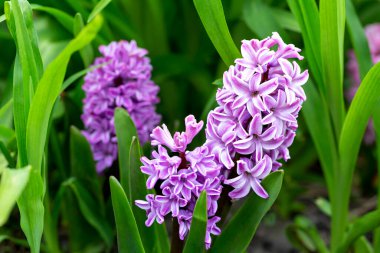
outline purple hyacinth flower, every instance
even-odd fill
[[[192,169],[197,172],[204,176],[209,176],[213,178],[218,176],[219,172],[219,168],[217,164],[215,163],[215,159],[213,154],[210,154],[207,146],[202,146],[197,148],[190,152],[186,152],[186,157],[187,161],[189,161]]]
[[[161,209],[162,213],[166,215],[170,212],[172,213],[173,217],[174,217],[178,216],[180,208],[186,206],[187,202],[184,198],[178,194],[175,193],[173,189],[169,187],[165,187],[161,192],[165,195],[160,195],[156,196],[156,201],[161,204]]]
[[[221,219],[221,218],[217,216],[211,217],[213,218],[208,219],[207,223],[206,236],[205,241],[206,245],[206,249],[209,249],[211,245],[211,235],[220,235],[221,233],[221,229],[217,227],[216,223],[218,223]]]
[[[238,199],[243,197],[247,195],[251,188],[259,196],[263,198],[268,198],[268,195],[264,188],[260,184],[261,180],[267,176],[271,172],[272,168],[272,162],[271,158],[266,154],[255,166],[251,159],[243,158],[237,162],[237,172],[238,176],[234,178],[226,180],[224,183],[232,186],[235,189],[229,193],[229,196],[234,199]]]
[[[146,210],[147,216],[148,217],[145,223],[147,225],[146,226],[150,227],[153,223],[155,220],[160,224],[164,223],[164,218],[162,214],[161,213],[160,207],[161,207],[157,202],[153,194],[149,194],[145,197],[147,201],[137,200],[136,199],[135,204],[140,208]]]
[[[282,159],[286,160],[290,158],[289,148],[293,141],[298,127],[297,118],[303,102],[307,99],[302,86],[306,83],[309,75],[307,70],[302,72],[297,62],[291,59],[302,60],[303,58],[299,53],[300,49],[291,44],[286,44],[277,32],[270,37],[260,40],[243,40],[241,49],[242,58],[235,60],[235,65],[229,67],[223,76],[223,86],[218,89],[216,96],[218,107],[208,114],[206,129],[206,144],[211,153],[215,154],[215,161],[224,167],[220,168],[221,178],[225,178],[227,183],[234,179],[229,178],[237,173],[237,168],[242,166],[241,161],[250,160],[252,164],[251,168],[260,165],[263,169],[263,164],[269,163],[266,168],[270,168],[257,179],[259,181],[271,171],[275,171],[282,165],[278,160]],[[243,175],[236,179],[241,185],[235,189],[235,193],[239,190],[241,194],[234,194],[235,198],[245,196],[251,189],[250,181]],[[266,196],[256,184],[255,189],[262,196]]]
[[[102,56],[97,58],[93,65],[100,65],[85,76],[85,81],[82,87],[86,95],[83,101],[83,113],[81,117],[85,127],[83,133],[89,142],[94,155],[97,171],[100,172],[111,166],[117,157],[117,146],[116,135],[114,125],[114,111],[118,106],[128,111],[136,127],[141,143],[148,142],[150,131],[160,122],[160,117],[156,112],[155,106],[159,101],[157,95],[160,88],[150,80],[152,68],[149,58],[147,56],[147,50],[138,48],[135,41],[121,41],[119,42],[113,42],[106,46],[100,46],[99,50]]]
[[[150,210],[146,214],[156,217],[157,211],[160,217],[168,214],[177,219],[179,226],[179,236],[183,241],[189,230],[196,202],[202,191],[206,191],[208,200],[207,211],[209,217],[214,216],[217,210],[217,202],[220,196],[222,188],[221,184],[220,173],[221,166],[215,160],[215,155],[210,152],[208,146],[204,145],[196,148],[192,151],[187,151],[186,149],[193,139],[201,130],[203,126],[203,121],[197,122],[193,116],[189,115],[185,120],[185,131],[171,134],[166,126],[156,127],[152,132],[151,137],[153,146],[158,146],[158,152],[154,150],[152,153],[153,158],[149,159],[145,157],[141,159],[143,163],[141,167],[142,172],[148,175],[147,184],[148,189],[158,185],[162,191],[162,195],[158,195],[154,197],[154,203],[156,208],[152,211],[145,201],[136,201],[137,205],[145,210]],[[211,233],[219,233],[214,223],[210,228]],[[211,242],[208,237],[205,245]]]
[[[192,191],[195,187],[198,182],[196,180],[197,176],[195,172],[190,171],[186,170],[180,170],[176,175],[172,175],[169,180],[170,182],[174,187],[173,192],[174,190],[174,194],[178,195],[182,195],[183,198],[188,201],[191,199],[191,195]]]
[[[279,90],[276,99],[271,96],[265,97],[265,103],[268,108],[270,113],[262,119],[262,123],[266,125],[271,124],[277,129],[275,137],[278,137],[284,134],[285,129],[289,126],[288,123],[292,123],[297,124],[297,119],[298,113],[301,108],[301,99],[294,99],[292,103],[288,104],[285,92]]]
[[[176,132],[173,137],[170,133],[166,125],[164,123],[162,129],[161,127],[157,127],[153,130],[151,135],[150,135],[152,139],[151,144],[154,146],[160,145],[164,145],[168,147],[171,151],[176,152],[185,152],[187,146],[193,139],[195,135],[197,135],[203,126],[203,121],[197,123],[193,115],[190,115],[185,118],[186,131],[181,133]]]
[[[249,82],[247,83],[237,77],[233,77],[234,86],[233,87],[237,96],[232,105],[233,109],[241,108],[242,106],[246,106],[249,113],[253,116],[261,111],[265,111],[266,107],[262,99],[275,91],[278,85],[277,77],[261,83],[262,79],[262,75],[259,73],[255,73],[249,80]]]
[[[234,146],[237,151],[242,154],[246,155],[251,154],[255,151],[256,157],[256,161],[260,160],[263,156],[265,150],[269,151],[275,149],[279,147],[283,141],[283,137],[276,137],[276,133],[277,129],[274,125],[264,131],[262,120],[260,114],[256,114],[251,121],[249,125],[249,129],[247,133],[238,141],[234,142]]]

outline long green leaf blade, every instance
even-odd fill
[[[0,227],[5,224],[14,205],[24,189],[29,179],[31,169],[29,165],[27,167],[16,169],[0,168],[1,181],[0,182],[0,203],[1,207],[0,212]]]
[[[373,64],[372,65],[372,61],[369,47],[364,30],[356,13],[355,8],[351,0],[346,0],[347,24],[348,29],[350,36],[354,49],[356,58],[358,62],[359,67],[359,71],[361,79],[362,80]]]
[[[111,248],[113,239],[113,234],[111,226],[108,224],[104,214],[101,212],[103,211],[98,208],[98,204],[96,200],[80,181],[74,178],[68,180],[65,184],[70,187],[76,197],[77,201],[82,213],[84,218],[95,228],[106,244],[108,248]]]
[[[354,221],[349,227],[347,231],[336,252],[339,253],[343,253],[347,252],[351,244],[355,242],[358,238],[375,229],[379,227],[380,227],[380,210],[376,210],[369,213],[368,213]]]
[[[113,209],[114,213],[117,232],[118,250],[119,253],[137,252],[145,252],[142,243],[135,219],[133,214],[132,209],[129,203],[126,195],[122,187],[115,177],[110,177],[110,182],[111,194]]]
[[[328,103],[329,103],[335,131],[336,135],[339,136],[343,123],[345,115],[344,99],[343,94],[343,73],[344,69],[343,62],[343,48],[344,36],[345,14],[345,0],[320,0],[320,23],[322,68],[323,72],[324,81],[327,87],[327,93]]]
[[[194,0],[194,3],[201,20],[205,28],[207,33],[219,54],[226,65],[228,66],[233,64],[236,58],[238,58],[241,56],[239,51],[234,43],[232,39],[226,22],[222,4],[220,0]]]
[[[263,199],[253,193],[250,194],[242,206],[223,230],[220,236],[218,236],[215,240],[214,246],[211,248],[210,252],[226,253],[241,252],[245,251],[249,245],[263,216],[266,214],[276,199],[281,189],[283,178],[283,171],[277,171],[272,173],[266,178],[263,180],[262,185],[267,191],[270,197],[267,199]],[[239,236],[235,235],[239,232]]]
[[[339,222],[340,233],[344,232],[344,227],[341,229],[342,223],[347,222],[347,218],[348,214],[343,211],[349,208],[348,207],[352,179],[362,138],[364,134],[369,118],[380,101],[380,89],[378,89],[378,80],[380,80],[380,62],[370,69],[370,70],[361,84],[352,102],[343,126],[339,144],[339,151],[341,162],[341,172],[339,192],[338,191],[336,199],[341,201],[337,204],[337,208],[344,209],[339,212],[340,215],[337,218]],[[336,239],[335,245],[338,245],[342,241]]]
[[[189,234],[185,244],[183,252],[186,253],[199,252],[203,252],[205,248],[205,241],[204,243],[206,233],[208,216],[207,218],[207,196],[206,192],[202,192],[199,198],[196,203],[194,211]]]

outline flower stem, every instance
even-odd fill
[[[171,248],[171,253],[180,253],[183,251],[184,243],[179,237],[179,224],[176,218],[175,217],[172,221],[172,231]]]

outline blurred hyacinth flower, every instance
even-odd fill
[[[100,65],[102,66],[88,73],[85,78],[85,82],[83,86],[86,96],[83,101],[84,105],[82,119],[85,126],[83,133],[89,142],[93,152],[96,163],[97,172],[101,172],[112,165],[117,157],[117,143],[114,125],[114,112],[115,108],[120,107],[126,109],[131,117],[137,129],[140,141],[145,144],[149,139],[149,134],[154,127],[160,122],[160,115],[157,114],[155,106],[159,101],[157,96],[159,88],[151,79],[151,74],[152,68],[150,60],[147,56],[147,50],[138,47],[135,41],[122,41],[118,42],[113,42],[106,46],[100,46],[99,50],[102,56],[95,59],[94,65]]]
[[[186,132],[177,132],[172,136],[167,127],[163,125],[154,129],[151,135],[151,144],[157,147],[157,151],[152,151],[152,160],[145,157],[140,158],[143,164],[141,168],[142,172],[148,175],[146,187],[150,189],[158,186],[161,190],[161,194],[156,195],[150,194],[146,195],[146,200],[136,200],[135,204],[146,211],[147,215],[146,226],[151,226],[155,220],[161,224],[164,220],[164,216],[169,215],[177,219],[179,226],[179,238],[183,241],[189,231],[195,204],[202,191],[207,192],[207,211],[209,216],[206,234],[205,244],[208,249],[211,243],[211,234],[216,235],[220,234],[220,230],[215,224],[221,219],[215,215],[217,210],[217,201],[220,197],[221,189],[220,166],[214,161],[214,155],[209,153],[208,147],[204,146],[198,147],[191,151],[186,151],[187,147],[201,130],[203,126],[203,121],[197,122],[194,116],[190,115],[185,118]]]
[[[299,65],[290,59],[304,59],[299,53],[301,50],[293,45],[284,43],[278,33],[274,33],[271,37],[261,40],[243,40],[241,48],[242,58],[235,60],[235,65],[230,67],[223,75],[223,87],[218,89],[216,97],[219,106],[209,113],[207,122],[206,135],[207,139],[206,145],[215,157],[217,162],[223,166],[221,172],[226,178],[224,183],[234,188],[228,195],[235,200],[247,196],[251,189],[260,197],[267,198],[268,194],[260,183],[270,172],[278,169],[281,165],[280,160],[286,160],[290,158],[288,149],[294,140],[297,127],[297,117],[306,96],[302,87],[308,79],[308,71],[301,72]]]
[[[357,91],[359,87],[361,82],[360,78],[358,62],[355,55],[354,51],[350,50],[348,53],[348,60],[346,68],[351,78],[350,82],[351,86],[349,88],[346,93],[346,97],[349,102],[351,102]],[[370,50],[372,60],[373,64],[380,62],[380,23],[375,23],[365,27],[365,32],[368,42]],[[365,144],[370,145],[374,143],[376,139],[374,126],[372,118],[368,123],[367,129],[365,134],[364,139]]]

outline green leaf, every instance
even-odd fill
[[[374,253],[374,250],[371,244],[367,239],[365,236],[361,236],[354,244],[354,252],[357,253]]]
[[[341,166],[339,188],[337,192],[338,196],[335,198],[341,200],[337,204],[337,208],[348,209],[349,198],[351,190],[351,184],[355,166],[357,159],[362,138],[364,134],[369,118],[380,101],[380,89],[378,89],[378,80],[380,80],[380,62],[370,69],[370,70],[361,84],[350,106],[346,119],[345,119],[339,143],[339,152],[341,160]],[[340,223],[347,222],[347,213],[340,214],[339,218],[343,219]],[[341,243],[341,239],[335,243]],[[340,229],[344,231],[344,227]]]
[[[205,249],[205,240],[207,225],[208,218],[207,213],[207,196],[206,192],[202,192],[199,198],[196,203],[194,211],[189,234],[185,244],[183,252],[186,253],[199,252],[203,252]]]
[[[345,0],[321,0],[319,8],[320,12],[320,23],[321,45],[320,43],[322,61],[323,79],[327,87],[327,101],[330,106],[330,110],[334,125],[336,135],[339,137],[345,116],[345,110],[343,92],[343,74],[344,70],[343,55],[343,50],[345,23]]]
[[[329,217],[331,217],[331,206],[329,201],[324,198],[320,197],[316,199],[315,203],[320,210],[326,215]]]
[[[42,74],[43,66],[37,42],[37,34],[34,27],[32,12],[30,5],[26,0],[11,0],[5,9],[5,14],[7,17],[8,26],[16,44],[20,58],[20,62],[22,67],[23,81],[26,93],[30,90],[32,91],[30,96],[32,96],[33,92],[36,88]],[[32,87],[29,87],[31,81]]]
[[[31,6],[33,10],[42,11],[47,13],[54,17],[67,31],[72,32],[72,30],[74,19],[68,14],[58,9],[50,7],[43,6],[35,4],[32,4]]]
[[[96,170],[92,153],[90,146],[87,140],[76,127],[71,127],[70,132],[70,140],[71,172],[71,176],[72,176],[86,183],[86,188],[95,196],[100,208],[104,211],[104,206],[102,193],[101,188]]]
[[[72,75],[68,78],[66,79],[62,85],[61,92],[62,92],[65,90],[76,81],[80,79],[83,76],[87,74],[87,73],[92,71],[96,69],[106,65],[108,63],[103,63],[105,64],[100,64],[92,66],[91,66],[76,73]]]
[[[347,231],[344,235],[343,239],[339,244],[339,246],[336,252],[337,253],[343,253],[348,252],[348,250],[352,243],[353,243],[360,237],[371,231],[372,231],[380,226],[380,210],[376,210],[371,212],[370,212],[361,217],[357,219],[350,225],[349,226]]]
[[[30,108],[27,126],[27,139],[28,157],[31,164],[36,170],[40,170],[41,166],[41,159],[43,156],[47,134],[47,129],[50,115],[56,99],[59,95],[68,63],[72,54],[87,45],[93,40],[100,28],[102,23],[102,18],[98,17],[81,31],[79,35],[68,44],[67,46],[47,68],[39,84]]]
[[[377,166],[378,176],[380,173],[380,104],[377,104],[374,111],[373,116],[374,127],[376,135],[376,148]],[[374,241],[374,248],[375,252],[379,252],[380,250],[380,228],[379,228],[375,230]],[[377,193],[377,207],[380,211],[380,184],[378,184]]]
[[[277,21],[277,25],[278,24],[283,28],[292,31],[300,33],[301,31],[301,29],[297,21],[292,13],[283,9],[277,8],[271,8],[271,12],[273,13],[274,17]]]
[[[141,236],[145,250],[149,252],[154,249],[160,252],[169,252],[169,243],[167,233],[164,225],[154,223],[151,227],[146,227],[144,223],[146,216],[144,212],[133,204],[136,199],[145,199],[145,195],[149,193],[146,187],[146,178],[140,169],[141,164],[140,160],[141,154],[140,145],[137,138],[137,132],[132,120],[126,111],[120,107],[115,110],[115,127],[118,144],[118,154],[121,184],[128,198],[132,204],[132,208]],[[156,238],[153,240],[150,238]]]
[[[94,56],[94,51],[91,45],[92,44],[89,44],[79,51],[85,67],[87,67],[92,63]],[[78,35],[82,29],[83,29],[84,25],[83,19],[80,13],[77,13],[74,18],[73,27],[73,31],[74,35]]]
[[[267,190],[269,197],[268,199],[261,198],[253,193],[249,195],[242,206],[231,219],[231,220],[223,230],[220,236],[216,237],[214,245],[209,252],[215,252],[222,253],[226,252],[230,253],[235,252],[241,252],[246,250],[255,234],[256,230],[265,214],[266,214],[276,199],[281,189],[283,178],[283,171],[280,170],[272,173],[265,178],[262,182],[263,187]],[[238,230],[239,236],[235,236]]]
[[[138,252],[145,252],[142,243],[139,232],[137,226],[136,221],[126,195],[122,187],[115,177],[110,177],[110,182],[111,194],[113,209],[114,213],[117,232],[118,250],[119,253]]]
[[[303,40],[305,45],[306,53],[306,59],[310,66],[313,77],[316,81],[319,90],[323,97],[325,97],[326,89],[326,85],[323,81],[322,74],[322,66],[320,41],[320,22],[318,8],[315,0],[287,0],[289,7],[297,20],[301,28]]]
[[[29,179],[31,168],[28,166],[23,168],[17,169],[0,168],[1,179],[0,184],[0,202],[1,206],[0,213],[0,227],[3,226],[8,219],[10,213],[17,200],[21,194],[25,187]]]
[[[367,39],[365,33],[361,24],[359,18],[356,13],[355,8],[351,0],[346,0],[347,24],[348,29],[350,36],[354,49],[356,58],[358,62],[360,76],[362,80],[373,64],[372,65],[372,61],[369,47]]]
[[[130,173],[131,173],[130,159],[129,157],[132,140],[133,137],[138,135],[135,126],[127,111],[121,108],[116,108],[114,117],[116,134],[118,142],[118,154],[120,174],[120,178],[121,184],[129,199],[131,199],[132,192],[131,179]]]
[[[107,5],[112,1],[110,0],[100,0],[93,9],[91,13],[90,12],[89,16],[87,20],[87,23],[91,22],[106,6],[107,8]]]
[[[232,39],[226,22],[222,4],[220,0],[194,0],[195,6],[208,35],[222,59],[227,66],[234,64],[235,59],[240,58],[241,56],[239,51],[234,43]]]
[[[287,236],[294,246],[295,246],[303,252],[313,252],[328,253],[329,251],[326,246],[326,245],[318,231],[315,225],[307,217],[299,216],[295,218],[294,224],[290,225],[286,230]]]
[[[79,206],[84,218],[95,228],[106,244],[108,248],[111,248],[113,240],[113,232],[111,226],[107,222],[105,215],[99,207],[99,204],[94,197],[86,188],[83,183],[73,177],[65,182],[66,186],[70,187],[76,197]]]
[[[2,125],[6,126],[11,127],[11,124],[13,120],[13,116],[12,112],[13,106],[13,99],[10,99],[9,101],[0,108],[0,125]]]
[[[318,154],[318,155],[330,194],[334,184],[334,174],[333,168],[337,168],[338,162],[338,149],[335,143],[334,134],[329,115],[328,107],[325,101],[318,93],[310,79],[307,84],[303,86],[307,95],[307,99],[303,106],[302,113],[305,120]],[[314,109],[318,107],[318,110]]]
[[[277,21],[271,8],[261,0],[245,0],[245,4],[243,10],[243,19],[249,28],[254,32],[262,39],[272,35],[272,32],[276,31],[286,40],[288,36],[286,32],[285,32]]]

